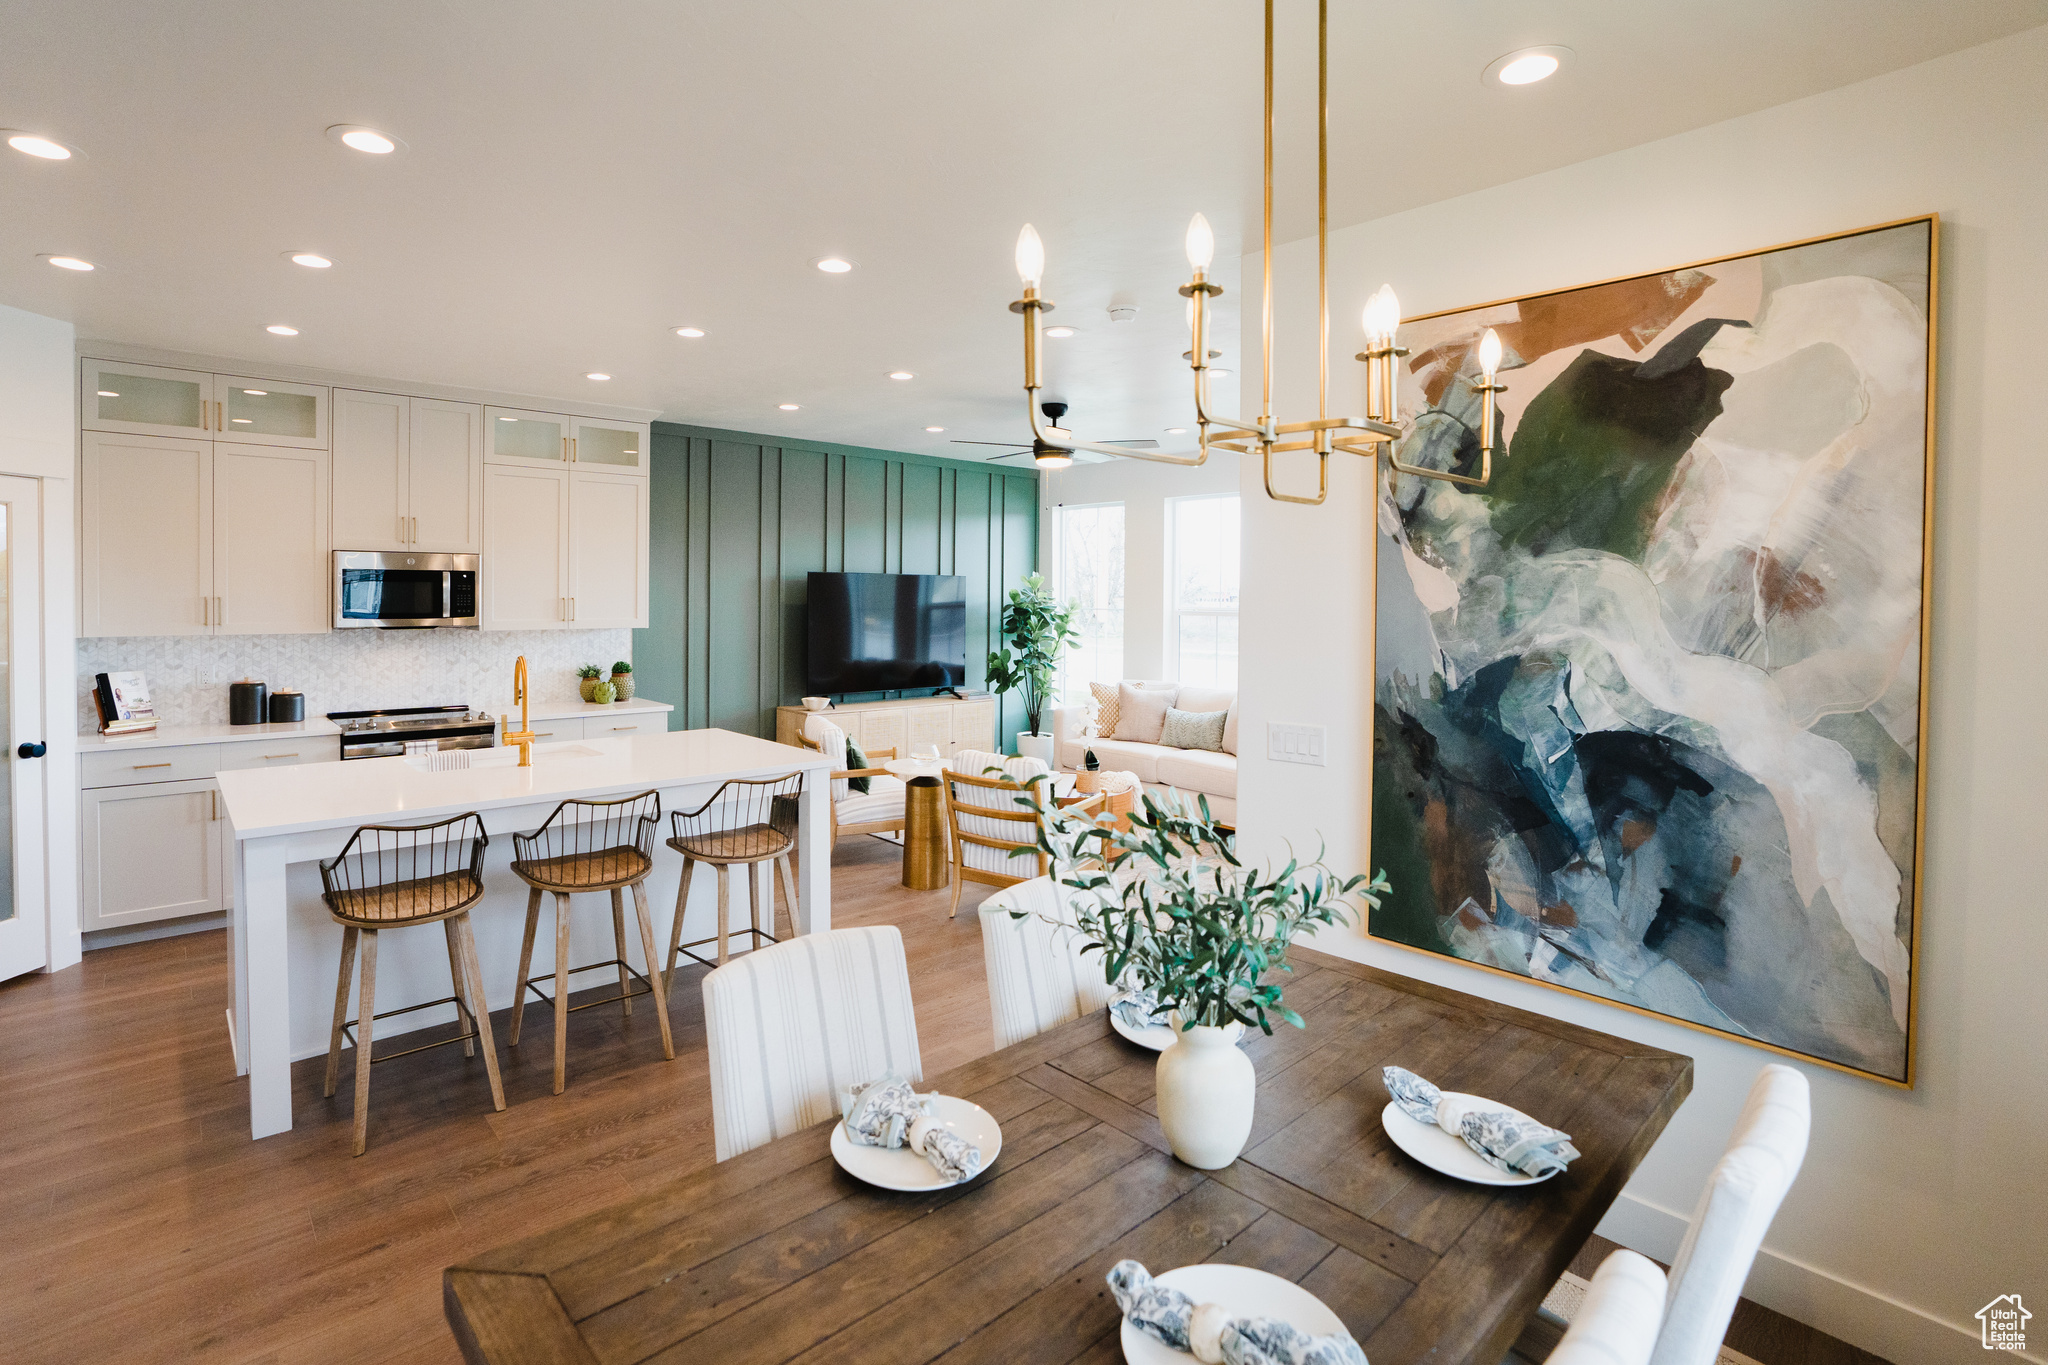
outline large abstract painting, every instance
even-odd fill
[[[1379,508],[1373,857],[1395,889],[1368,924],[1373,937],[1566,988],[1895,1083],[1910,1084],[1931,459],[1929,409],[1936,224],[1930,217],[1601,284],[1432,316],[1404,325],[1403,411],[1420,414],[1400,450],[1405,463],[1470,474],[1480,469],[1477,343],[1490,326],[1505,344],[1499,433],[1507,444],[1483,490],[1405,474],[1382,481]]]

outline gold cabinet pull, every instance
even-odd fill
[[[218,809],[218,787],[210,790],[212,810],[211,819],[217,822],[219,818]]]
[[[174,765],[170,762],[162,762],[158,763],[131,765],[133,769],[140,770],[158,768],[167,768]]]
[[[636,730],[638,726],[615,726],[611,728],[615,731],[627,731]]]
[[[564,462],[568,462],[569,456],[569,439],[566,435],[562,437],[562,457]]]
[[[417,518],[416,516],[411,519],[411,543],[418,544],[417,525]]]
[[[571,463],[577,462],[579,458],[578,451],[578,443],[576,438],[571,438],[570,445],[570,449],[571,453],[570,458]]]
[[[262,756],[267,760],[272,760],[288,758],[295,758],[300,755],[295,751],[290,753],[278,754],[269,754]]]
[[[211,597],[202,597],[202,626],[211,626]]]

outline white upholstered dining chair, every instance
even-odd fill
[[[1804,1075],[1790,1067],[1771,1063],[1762,1068],[1751,1089],[1724,1152],[1711,1173],[1671,1269],[1663,1322],[1651,1360],[1654,1365],[1713,1365],[1763,1237],[1802,1165],[1810,1132],[1810,1089]]]
[[[803,935],[746,954],[708,973],[702,982],[711,1078],[716,1159],[723,1160],[838,1115],[840,1092],[892,1072],[913,1081],[923,1077],[903,940],[894,926],[874,926]]]
[[[996,1049],[1003,1048],[1105,1006],[1116,992],[1105,978],[1101,953],[1082,953],[1085,938],[1073,924],[1067,898],[1080,893],[1061,887],[1052,876],[1040,876],[1000,889],[982,902],[979,913]],[[1014,919],[1011,912],[1024,912],[1023,919]]]
[[[1657,1342],[1667,1288],[1666,1276],[1656,1264],[1636,1253],[1623,1249],[1611,1253],[1596,1270],[1564,1336],[1547,1357],[1547,1365],[1646,1365]]]

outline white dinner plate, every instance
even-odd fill
[[[1232,1317],[1269,1317],[1284,1320],[1301,1331],[1320,1337],[1347,1330],[1339,1317],[1315,1296],[1298,1285],[1264,1271],[1248,1267],[1218,1264],[1195,1264],[1158,1274],[1157,1282],[1186,1294],[1197,1304],[1212,1302],[1223,1305]],[[1131,1365],[1181,1365],[1195,1357],[1165,1345],[1125,1320],[1121,1327],[1120,1340],[1124,1358]]]
[[[917,1192],[945,1188],[955,1183],[944,1178],[923,1155],[905,1148],[889,1149],[856,1144],[847,1136],[843,1122],[834,1125],[830,1139],[831,1154],[840,1167],[862,1181],[886,1189]],[[934,1119],[981,1150],[981,1171],[991,1168],[1001,1148],[1001,1129],[992,1115],[977,1105],[960,1098],[937,1094],[931,1096]]]
[[[1127,1040],[1154,1051],[1163,1051],[1174,1043],[1175,1031],[1170,1025],[1160,1024],[1139,1028],[1127,1024],[1112,1008],[1109,1015],[1113,1029]]]
[[[1501,1186],[1520,1186],[1540,1183],[1551,1176],[1533,1176],[1503,1171],[1480,1158],[1461,1138],[1454,1136],[1435,1124],[1424,1124],[1413,1119],[1390,1101],[1381,1114],[1382,1125],[1389,1137],[1410,1156],[1440,1173],[1473,1183]],[[1479,1099],[1459,1092],[1443,1092],[1446,1098]],[[1504,1110],[1510,1106],[1494,1104]]]

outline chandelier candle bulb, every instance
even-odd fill
[[[1478,349],[1479,362],[1487,384],[1493,383],[1502,355],[1502,345],[1494,329],[1488,328],[1484,334]]]
[[[1043,245],[1033,226],[1027,223],[1023,228],[1017,241],[1015,256],[1016,266],[1025,290],[1035,290],[1041,283],[1045,261],[1045,255]]]
[[[1215,244],[1214,234],[1204,215],[1197,213],[1193,218],[1186,233],[1186,250],[1188,259],[1195,272],[1196,281],[1200,281],[1213,259]]]

